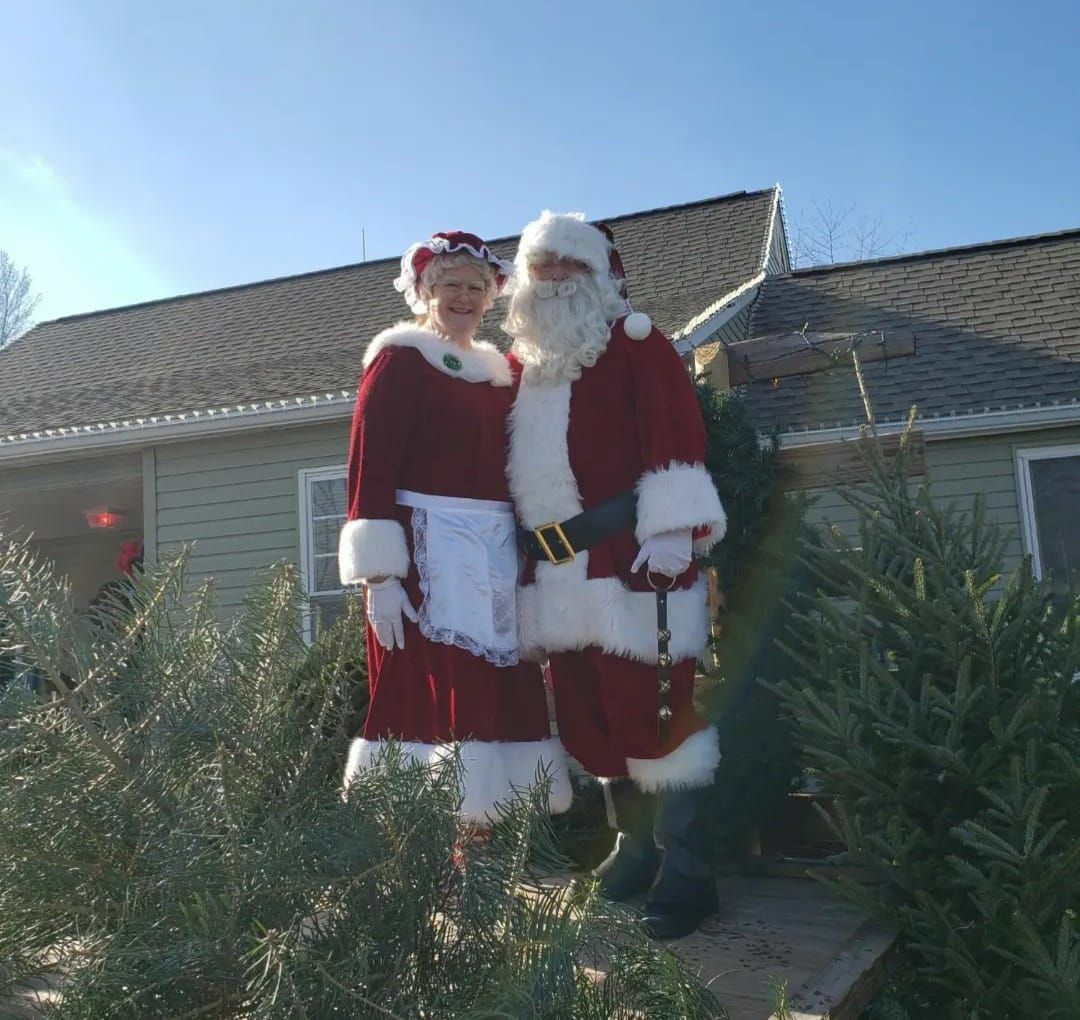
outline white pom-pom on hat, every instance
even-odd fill
[[[652,332],[652,320],[647,314],[640,312],[632,312],[623,320],[623,330],[631,340],[644,341]]]

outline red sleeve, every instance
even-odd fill
[[[718,495],[705,465],[706,433],[695,391],[689,374],[668,338],[655,328],[641,342],[627,338],[619,322],[613,331],[613,341],[627,344],[635,395],[638,438],[643,472],[637,483],[638,519],[635,534],[639,542],[660,532],[688,528],[695,531],[695,550],[704,551],[723,536],[727,521]]]
[[[390,348],[380,353],[362,375],[353,420],[347,468],[347,521],[339,540],[339,569],[343,583],[348,584],[372,577],[387,575],[406,577],[409,567],[408,547],[403,528],[395,518],[395,493],[398,486],[399,466],[403,461],[414,425],[418,379],[415,352],[401,348]]]

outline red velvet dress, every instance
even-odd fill
[[[403,492],[510,506],[506,474],[506,421],[513,397],[507,360],[495,349],[480,345],[462,352],[431,332],[405,324],[378,336],[369,346],[355,410],[348,464],[348,522],[341,536],[340,556],[343,582],[388,574],[401,577],[410,600],[423,616],[425,596],[417,560],[416,509],[400,504]],[[346,779],[373,762],[386,738],[395,738],[415,757],[436,762],[455,748],[465,766],[463,816],[480,821],[493,816],[494,806],[533,780],[540,765],[553,774],[552,809],[565,810],[570,799],[561,744],[552,739],[540,666],[505,652],[479,654],[451,638],[434,640],[406,618],[404,649],[383,649],[369,627],[367,642],[371,701],[362,737],[353,744]],[[438,547],[424,553],[437,557]]]

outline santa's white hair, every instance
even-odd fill
[[[629,310],[627,301],[619,292],[615,279],[609,274],[584,273],[562,281],[535,280],[529,272],[519,272],[514,281],[508,314],[502,328],[514,339],[513,351],[522,363],[525,377],[529,382],[553,382],[580,378],[583,368],[593,366],[607,347],[612,322]]]

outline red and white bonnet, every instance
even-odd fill
[[[496,289],[501,290],[513,272],[513,263],[499,258],[478,235],[462,231],[436,232],[430,239],[412,244],[402,256],[400,273],[392,283],[396,290],[402,293],[411,310],[419,316],[427,311],[427,302],[420,290],[420,283],[423,271],[436,256],[465,252],[479,260],[489,263],[495,270]]]

